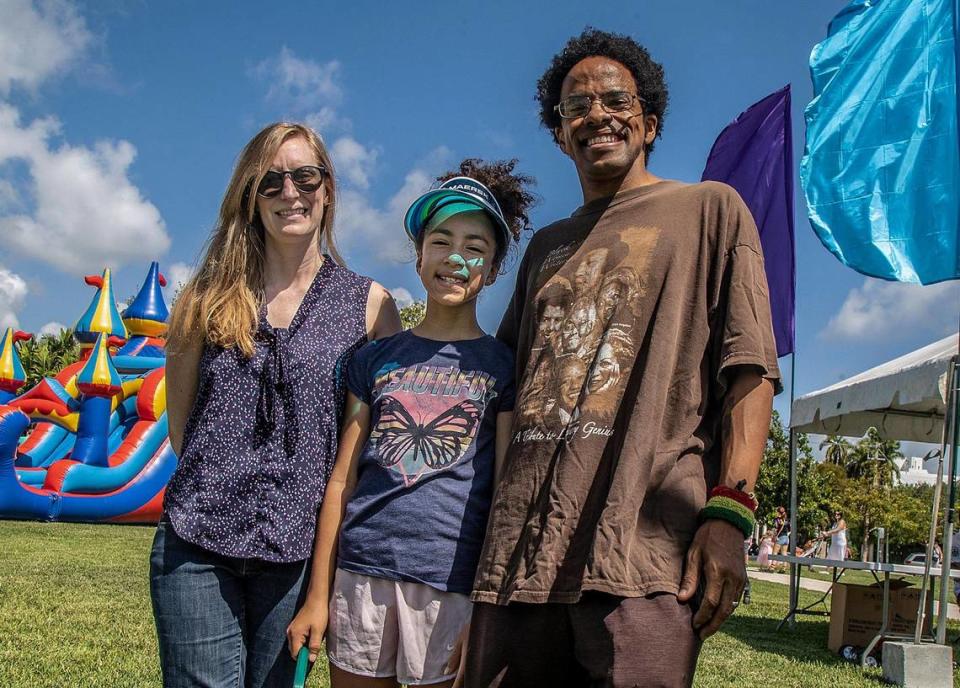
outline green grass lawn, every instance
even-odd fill
[[[142,688],[161,686],[148,589],[148,554],[154,529],[146,527],[31,523],[0,521],[0,686],[7,688],[79,687]],[[787,587],[778,584],[754,582],[752,605],[741,607],[720,633],[705,644],[694,685],[705,688],[726,686],[829,687],[881,686],[879,671],[864,674],[826,649],[827,620],[819,617],[802,617],[795,628],[776,633],[777,622],[786,611]],[[309,686],[327,686],[325,671],[314,671]],[[802,591],[802,599],[815,599],[810,592]]]

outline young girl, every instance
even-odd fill
[[[483,287],[493,283],[509,246],[517,240],[533,197],[524,187],[533,180],[513,173],[514,161],[489,164],[466,159],[457,175],[441,175],[442,185],[418,198],[406,213],[404,225],[417,250],[417,270],[427,294],[426,316],[414,329],[368,343],[357,352],[349,365],[347,411],[337,458],[321,510],[306,602],[287,631],[293,655],[306,643],[314,660],[325,633],[333,686],[452,685],[460,661],[459,651],[471,614],[470,592],[484,535],[494,483],[509,437],[514,399],[512,351],[478,327],[475,302]]]

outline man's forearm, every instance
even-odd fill
[[[734,377],[724,399],[722,422],[722,446],[720,484],[735,488],[743,482],[743,490],[752,492],[757,478],[769,431],[774,391],[771,381],[762,377],[760,373],[750,368],[742,368]]]

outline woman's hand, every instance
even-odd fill
[[[309,661],[312,663],[316,661],[326,632],[328,620],[328,605],[325,600],[311,601],[309,598],[296,615],[288,627],[286,632],[291,655],[295,661],[301,648],[305,645],[309,648]]]
[[[466,660],[470,626],[469,621],[462,630],[455,643],[445,668],[446,673],[456,673],[456,677],[451,688],[463,688],[465,676]]]

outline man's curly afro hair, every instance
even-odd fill
[[[509,249],[515,247],[519,241],[521,232],[530,227],[528,212],[540,199],[529,189],[537,184],[533,177],[514,171],[518,159],[487,161],[477,158],[467,158],[462,161],[457,169],[448,171],[436,177],[436,181],[441,183],[457,176],[465,176],[477,180],[486,186],[497,200],[511,233],[512,241],[509,246],[498,245],[494,261],[495,266],[501,266]]]
[[[662,65],[651,58],[647,50],[628,36],[599,30],[588,25],[580,35],[569,40],[561,52],[553,57],[550,65],[538,81],[536,99],[540,105],[541,124],[556,137],[553,131],[560,126],[561,119],[553,108],[559,103],[562,84],[569,71],[583,59],[593,56],[605,57],[624,65],[633,76],[638,94],[643,100],[643,113],[657,115],[657,139],[662,135],[664,117],[668,107],[669,96]],[[654,147],[654,141],[646,147],[647,160]]]

